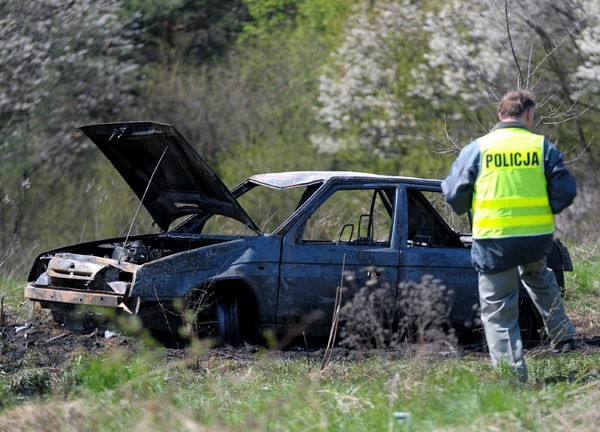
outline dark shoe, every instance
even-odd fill
[[[568,352],[574,351],[577,349],[577,345],[575,341],[572,339],[567,340],[563,341],[553,344],[553,349],[559,352],[565,353]]]

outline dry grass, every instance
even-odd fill
[[[45,404],[28,404],[17,407],[5,412],[0,417],[0,431],[51,431],[76,432],[88,429],[90,425],[85,419],[85,411],[82,406],[84,402],[72,401],[68,402],[58,401],[52,401]]]

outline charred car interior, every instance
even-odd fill
[[[267,329],[279,336],[301,333],[319,338],[329,334],[336,295],[342,274],[352,274],[354,284],[344,290],[344,300],[351,300],[357,289],[374,279],[393,287],[403,280],[419,280],[425,275],[432,275],[453,292],[452,305],[448,305],[452,325],[465,341],[477,333],[477,279],[470,260],[470,224],[468,218],[458,219],[446,206],[441,193],[440,181],[352,172],[303,171],[254,175],[230,190],[173,126],[150,122],[133,122],[90,125],[81,128],[124,178],[163,232],[102,240],[53,249],[39,255],[33,263],[24,296],[50,310],[56,321],[67,323],[92,321],[117,315],[138,316],[146,328],[176,334],[182,329],[228,342],[259,339]],[[522,289],[521,322],[526,338],[535,338],[540,324],[532,304]],[[572,269],[567,249],[557,241],[548,262],[555,271],[560,285],[564,285],[563,272]]]

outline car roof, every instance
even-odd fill
[[[251,176],[248,180],[261,185],[273,188],[283,189],[309,185],[336,180],[344,181],[369,180],[375,180],[395,183],[399,182],[420,185],[439,186],[441,180],[431,179],[426,179],[411,177],[386,175],[349,171],[291,171],[289,172],[280,172],[259,174]]]

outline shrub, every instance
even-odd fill
[[[402,343],[414,342],[436,346],[456,344],[456,339],[449,320],[453,293],[430,275],[424,275],[420,282],[410,281],[403,281],[395,289],[384,283],[376,283],[361,287],[352,300],[345,304],[340,311],[340,345],[354,349],[399,349]]]

